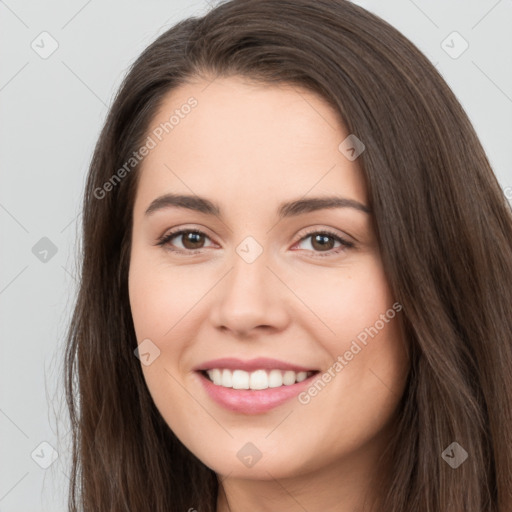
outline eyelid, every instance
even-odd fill
[[[174,228],[170,230],[165,231],[162,236],[158,237],[156,245],[161,246],[165,249],[171,239],[177,237],[186,233],[195,233],[203,235],[209,239],[213,242],[213,238],[206,232],[206,228],[200,227],[202,228],[182,226],[182,227]],[[166,248],[171,252],[177,253],[181,253],[194,254],[203,250],[205,248],[197,249],[190,249],[190,250],[178,248],[176,249],[172,249]]]
[[[355,248],[356,244],[352,241],[347,239],[345,235],[341,235],[335,230],[331,228],[324,228],[313,227],[308,229],[308,231],[302,233],[294,244],[294,246],[316,234],[325,235],[334,239],[340,243],[340,246],[326,251],[318,251],[306,250],[314,255],[313,258],[327,258],[331,257],[334,258],[349,249]]]
[[[302,240],[306,236],[313,234],[320,233],[326,233],[330,235],[338,237],[349,243],[355,244],[359,241],[357,239],[349,234],[338,229],[325,226],[318,225],[314,225],[305,228],[299,233],[297,242]]]
[[[187,224],[173,228],[166,229],[162,235],[157,238],[157,240],[161,240],[168,237],[170,235],[174,236],[179,234],[183,232],[197,232],[203,234],[212,240],[214,239],[214,236],[210,235],[210,230],[202,225],[185,225]]]

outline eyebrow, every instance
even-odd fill
[[[355,200],[348,198],[332,196],[294,200],[289,202],[282,203],[277,210],[278,217],[281,219],[292,217],[311,212],[324,209],[343,208],[351,208],[369,214],[371,213],[371,209],[367,206]],[[206,198],[195,195],[183,195],[170,193],[161,196],[153,200],[145,212],[146,216],[150,215],[157,211],[168,208],[174,207],[192,210],[209,215],[213,215],[222,219],[222,213],[219,206]]]

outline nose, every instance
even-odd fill
[[[270,268],[266,256],[263,254],[250,264],[236,254],[233,259],[233,266],[217,286],[214,303],[211,310],[210,317],[215,328],[232,333],[235,337],[244,338],[261,335],[264,330],[267,334],[285,329],[289,321],[289,315],[290,297],[290,293],[285,285],[276,275],[276,271]]]

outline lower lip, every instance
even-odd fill
[[[311,381],[317,377],[317,373],[315,373],[303,381],[290,385],[284,385],[279,387],[260,390],[251,390],[227,388],[215,384],[206,377],[201,372],[197,372],[204,388],[212,400],[229,410],[240,413],[247,414],[257,414],[266,412],[280,405],[294,397],[310,385]]]

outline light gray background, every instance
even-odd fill
[[[180,0],[42,1],[0,0],[0,152],[1,162],[0,215],[2,260],[0,267],[1,344],[0,349],[0,512],[64,511],[66,507],[69,442],[60,380],[64,338],[76,290],[76,240],[80,227],[79,207],[89,159],[112,97],[129,65],[148,44],[173,24],[186,16],[203,14],[210,7],[209,3]],[[355,2],[384,18],[412,40],[438,68],[463,105],[471,119],[507,197],[512,198],[512,10],[512,0],[387,0],[363,0]],[[39,35],[46,30],[59,46],[49,58],[43,58],[30,45],[42,52],[51,49],[51,38]],[[44,254],[44,246],[35,245],[45,236],[54,244],[58,252]],[[470,46],[456,59],[445,52],[460,53],[462,40],[450,35],[456,30]],[[52,446],[59,457],[45,470],[40,465],[52,462]]]

